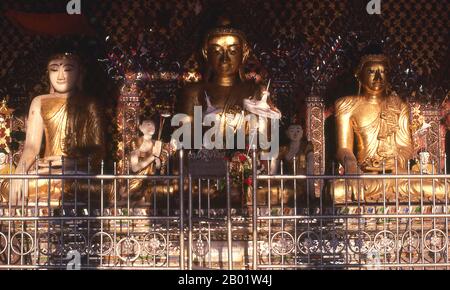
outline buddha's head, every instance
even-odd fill
[[[292,142],[300,141],[302,139],[303,135],[303,129],[301,125],[299,124],[291,124],[286,131],[286,134],[289,140]]]
[[[79,57],[73,54],[69,53],[63,53],[54,55],[49,59],[47,67],[50,83],[50,92],[54,94],[54,92],[63,94],[68,93],[77,89],[81,89],[82,81],[82,70],[81,63]]]
[[[388,78],[389,62],[386,56],[382,55],[367,55],[362,57],[358,67],[355,75],[359,81],[360,85],[364,92],[376,95],[380,94],[386,91],[388,84]]]
[[[228,20],[222,19],[219,26],[209,31],[206,36],[203,44],[202,53],[209,67],[210,73],[212,73],[216,79],[232,78],[239,77],[242,79],[242,73],[240,70],[245,62],[249,54],[249,47],[244,35],[241,31],[230,27],[230,23]]]

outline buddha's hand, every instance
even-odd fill
[[[362,183],[363,185],[363,180],[353,179],[346,179],[345,182],[345,192],[346,200],[348,201],[355,200],[362,200],[364,199],[363,192],[364,191],[360,190]],[[354,159],[349,159],[351,158],[347,159],[346,160],[344,167],[345,171],[345,175],[351,175],[362,174],[362,171],[358,168],[357,161]]]
[[[156,169],[160,169],[161,167],[161,162],[160,158],[155,158],[155,165]]]
[[[347,179],[345,183],[346,185],[345,194],[347,202],[348,201],[363,201],[364,199],[364,190],[363,192],[361,185],[363,184],[363,180],[359,181],[356,179]]]

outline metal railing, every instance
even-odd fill
[[[100,191],[96,195],[87,186],[87,199],[82,199],[82,192],[76,192],[68,199],[63,190],[58,206],[50,204],[52,189],[48,188],[47,203],[38,201],[37,189],[33,200],[23,197],[19,206],[4,202],[0,207],[0,269],[200,269],[213,268],[236,269],[386,269],[449,269],[448,221],[450,217],[448,209],[448,176],[446,168],[442,174],[417,174],[361,175],[298,175],[295,159],[293,165],[293,174],[263,175],[257,172],[256,151],[252,152],[252,186],[250,195],[243,194],[233,183],[230,175],[211,179],[194,177],[183,169],[184,160],[183,151],[179,151],[177,175],[147,176],[117,173],[114,166],[113,174],[105,174],[102,166],[100,174],[80,173],[42,175],[37,174],[0,175],[3,180],[21,179],[26,184],[43,180],[60,180],[62,190],[65,182],[100,183]],[[433,181],[433,185],[439,181],[445,185],[445,197],[426,200],[423,193],[416,201],[411,198],[402,201],[397,193],[394,200],[388,200],[384,191],[382,202],[371,203],[359,198],[350,202],[336,203],[326,185],[337,180],[406,180]],[[139,179],[145,180],[148,193],[145,200],[134,201],[128,183]],[[322,194],[316,198],[310,186],[323,187]]]

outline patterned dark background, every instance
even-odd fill
[[[257,72],[265,81],[271,79],[274,98],[287,120],[302,109],[304,98],[312,94],[323,96],[329,106],[339,96],[353,92],[355,87],[352,70],[359,58],[362,48],[370,42],[379,42],[394,63],[394,86],[404,98],[423,93],[430,101],[440,101],[448,91],[449,56],[448,52],[450,12],[448,2],[440,0],[381,0],[382,15],[368,15],[365,8],[368,0],[332,0],[284,1],[228,0],[165,1],[133,0],[127,1],[81,0],[82,12],[96,33],[94,37],[72,37],[69,41],[87,44],[89,55],[98,59],[105,59],[108,52],[119,49],[126,55],[146,50],[142,58],[134,57],[134,63],[140,63],[137,68],[148,72],[173,72],[177,77],[186,72],[199,70],[201,66],[198,50],[203,36],[218,14],[223,13],[231,16],[233,22],[245,32],[252,47],[252,53],[246,68],[247,72]],[[3,16],[0,20],[0,98],[10,94],[10,104],[23,114],[33,96],[44,93],[49,90],[45,75],[45,56],[50,47],[59,39],[30,33],[17,27]],[[1,0],[0,14],[10,10],[38,13],[64,13],[68,1],[62,0]],[[144,106],[150,106],[155,102],[176,97],[176,91],[182,85],[181,77],[148,81],[144,86],[146,92]],[[114,99],[118,96],[117,83],[118,72],[112,68],[110,78],[99,85],[108,99]]]

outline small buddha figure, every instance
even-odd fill
[[[280,152],[278,158],[279,160],[283,160],[284,165],[283,172],[285,174],[293,174],[293,163],[295,158],[297,163],[296,172],[298,174],[306,174],[311,171],[306,168],[311,169],[310,165],[313,165],[313,147],[312,143],[303,138],[303,129],[301,124],[296,122],[292,122],[286,131],[286,134],[289,140],[289,145],[280,147]]]
[[[360,61],[355,75],[360,82],[360,91],[358,95],[342,97],[335,104],[337,135],[337,158],[344,167],[346,174],[403,174],[408,173],[408,161],[414,157],[412,138],[410,127],[410,110],[407,103],[394,93],[388,93],[388,81],[389,61],[385,55],[366,55]],[[336,202],[342,202],[356,200],[365,201],[381,201],[384,193],[388,200],[393,200],[397,193],[400,200],[407,201],[409,197],[416,201],[420,198],[422,191],[426,200],[430,200],[434,192],[436,200],[444,197],[444,183],[438,180],[424,179],[422,183],[417,179],[398,179],[396,184],[395,179],[379,179],[351,180],[336,180],[333,184],[332,194]],[[357,153],[355,157],[354,148]]]
[[[71,53],[58,53],[49,59],[47,66],[50,83],[50,93],[35,97],[32,101],[29,111],[24,149],[14,174],[36,174],[43,175],[48,174],[77,173],[88,172],[93,173],[98,172],[104,153],[102,118],[96,102],[93,98],[84,94],[82,88],[84,69],[79,56]],[[49,181],[44,179],[25,181],[15,178],[11,183],[11,204],[20,204],[22,200],[45,202],[50,201],[52,205],[60,203],[63,190],[65,198],[69,199],[78,190],[80,201],[82,198],[84,181],[64,180],[64,189],[62,179],[56,179]],[[1,189],[4,198],[8,199],[9,193],[9,183]],[[39,157],[41,147],[43,143],[43,135],[45,139],[45,145],[43,157]],[[23,186],[25,182],[29,182],[27,186]],[[92,184],[97,182],[92,180]]]
[[[135,149],[130,153],[130,167],[133,174],[142,175],[154,175],[161,166],[160,156],[162,148],[162,142],[153,140],[152,138],[155,132],[155,124],[150,120],[144,120],[139,127],[142,136],[138,137],[134,144]],[[129,190],[125,187],[122,189],[121,194],[122,198],[126,198],[129,192],[131,198],[135,199],[142,199],[145,193],[144,191],[143,184],[145,184],[145,180],[141,179],[132,179],[129,183]]]
[[[296,116],[291,124],[290,124],[285,132],[289,140],[289,145],[280,146],[280,151],[277,160],[272,160],[271,165],[271,174],[279,174],[281,173],[280,169],[281,161],[283,162],[283,174],[288,175],[294,174],[294,160],[295,162],[295,174],[302,175],[313,174],[314,162],[314,152],[312,143],[308,141],[304,138],[303,129]],[[306,200],[307,186],[306,181],[299,181],[297,184],[297,201],[304,203]],[[285,187],[288,191],[288,196],[283,198],[283,201],[290,203],[293,199],[293,187],[291,182],[285,182]],[[311,180],[309,183],[309,194],[312,199],[314,196],[314,186]]]
[[[430,153],[425,151],[419,153],[419,163],[414,165],[413,164],[412,171],[414,172],[418,172],[424,174],[435,174],[438,172],[436,166],[433,166],[430,159]]]

